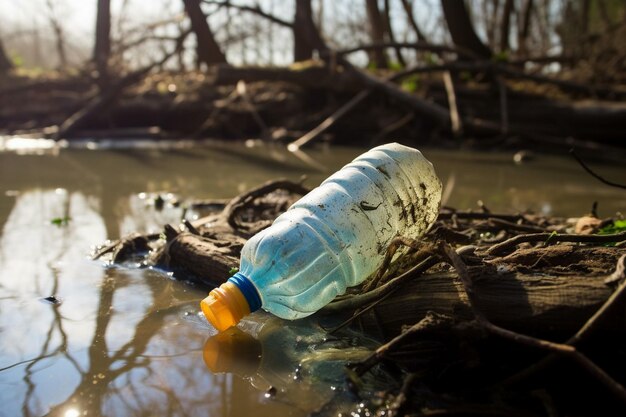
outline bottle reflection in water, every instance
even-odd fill
[[[375,342],[361,337],[356,344],[354,337],[329,340],[325,332],[308,321],[297,323],[288,323],[269,316],[255,315],[254,320],[243,320],[239,326],[231,328],[207,339],[203,351],[203,358],[206,366],[213,373],[231,373],[248,380],[259,391],[266,393],[266,397],[276,397],[278,401],[287,402],[307,411],[312,411],[338,395],[337,388],[344,384],[345,376],[344,365],[366,358],[375,347]]]

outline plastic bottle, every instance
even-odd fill
[[[432,165],[418,150],[395,143],[377,147],[356,158],[295,203],[270,226],[247,241],[242,250],[239,272],[209,294],[201,303],[201,308],[210,323],[220,331],[237,324],[242,317],[260,308],[284,319],[295,319],[305,317],[317,311],[350,287],[361,283],[377,269],[384,257],[389,242],[398,235],[415,238],[425,233],[437,218],[441,196],[441,184]]]

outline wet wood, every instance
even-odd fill
[[[514,272],[498,273],[494,269],[473,269],[478,306],[488,319],[498,325],[528,334],[554,336],[572,334],[585,323],[612,293],[612,288],[604,283],[605,275],[591,277],[584,275],[560,276],[544,276]],[[374,334],[387,337],[401,333],[403,327],[419,321],[430,311],[447,315],[457,321],[464,321],[474,319],[466,295],[457,275],[451,272],[441,272],[417,277],[401,289],[383,301],[361,320],[363,327]],[[605,325],[605,330],[623,330],[624,322],[614,321]]]
[[[154,261],[157,266],[173,271],[192,281],[201,283],[208,287],[217,286],[224,282],[232,275],[231,270],[239,266],[239,253],[245,240],[234,235],[230,235],[230,241],[212,239],[188,233],[181,233],[169,241],[163,250],[159,252]]]

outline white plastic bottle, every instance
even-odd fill
[[[360,156],[327,179],[320,185],[295,203],[270,226],[247,241],[242,250],[239,272],[209,294],[201,303],[202,310],[209,321],[220,331],[236,324],[244,316],[261,307],[281,318],[290,319],[302,318],[316,312],[350,287],[359,284],[374,272],[382,262],[389,242],[398,235],[415,238],[426,232],[438,216],[442,187],[432,165],[418,150],[395,143],[378,146]]]

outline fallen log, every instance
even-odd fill
[[[575,333],[612,294],[613,289],[603,282],[608,274],[591,276],[584,274],[565,275],[561,276],[513,271],[504,267],[489,267],[484,266],[469,268],[474,279],[478,307],[490,321],[503,327],[524,333],[539,336],[561,337]],[[363,329],[384,339],[401,333],[404,326],[416,323],[425,317],[429,311],[449,316],[456,321],[468,321],[474,318],[466,295],[457,274],[453,272],[438,272],[417,276],[392,295],[381,302],[361,318],[360,322]],[[626,316],[622,315],[603,325],[603,330],[617,332],[624,328]],[[596,248],[579,251],[580,256],[594,256],[599,252],[611,252],[611,258],[618,259],[618,251]]]

